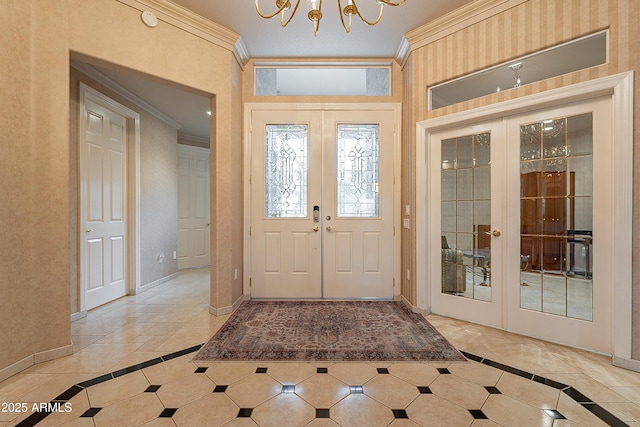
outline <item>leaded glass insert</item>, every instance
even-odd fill
[[[379,124],[339,124],[337,131],[338,136],[337,147],[337,216],[342,217],[379,217]]]
[[[266,217],[290,218],[307,217],[308,156],[308,125],[266,125],[266,166],[265,170],[266,212]]]

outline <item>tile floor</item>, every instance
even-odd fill
[[[188,270],[175,279],[139,295],[127,297],[91,311],[87,317],[72,323],[74,355],[34,366],[0,383],[0,425],[131,426],[368,426],[567,426],[640,425],[640,374],[612,367],[609,358],[431,314],[427,319],[471,360],[467,362],[439,363],[195,363],[190,360],[203,342],[216,332],[228,316],[215,317],[208,314],[208,270]],[[34,412],[33,404],[50,406]]]

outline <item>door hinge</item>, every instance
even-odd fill
[[[395,288],[395,282],[396,282],[394,277],[393,280],[393,288]]]
[[[252,285],[252,278],[249,278],[249,286],[251,289]]]
[[[249,234],[251,237],[252,232],[252,228],[250,225],[249,230]]]
[[[396,228],[394,225],[393,230],[393,236],[397,235],[396,234]]]
[[[249,179],[249,183],[251,186],[252,182],[252,175],[250,175]]]

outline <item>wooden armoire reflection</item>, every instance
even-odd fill
[[[573,229],[573,209],[575,182],[575,173],[562,171],[558,172],[538,172],[521,173],[521,255],[528,257],[527,270],[536,270],[557,271],[562,270],[564,260],[566,260],[566,234],[568,229]]]

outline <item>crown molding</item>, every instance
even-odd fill
[[[410,55],[411,51],[411,46],[408,40],[404,37],[403,37],[396,51],[395,59],[403,69]]]
[[[132,103],[148,112],[173,128],[177,130],[184,126],[166,114],[156,108],[143,99],[131,92],[126,88],[87,63],[72,61],[70,66],[75,69],[103,85]]]
[[[196,135],[186,133],[182,132],[178,132],[178,144],[183,144],[189,146],[194,146],[204,148],[208,148],[210,145],[210,138],[203,137]]]
[[[238,43],[241,35],[225,27],[203,17],[187,9],[168,0],[116,0],[140,11],[152,10],[156,14],[158,19],[166,22],[226,49],[232,52],[242,68],[248,61],[248,57],[247,50],[243,42]]]
[[[249,53],[244,41],[241,35],[235,43],[233,52],[236,60],[243,70],[246,65],[250,59]]]
[[[493,16],[524,3],[529,0],[476,0],[424,25],[406,33],[405,37],[410,45],[410,52],[456,32],[462,29],[487,19]]]

